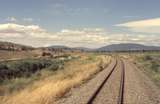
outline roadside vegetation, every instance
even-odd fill
[[[1,103],[4,104],[50,104],[54,103],[55,100],[64,96],[66,92],[67,92],[73,87],[79,86],[80,84],[84,83],[92,77],[98,72],[102,70],[106,67],[107,67],[111,60],[111,57],[106,55],[92,54],[79,54],[73,59],[69,61],[60,62],[60,64],[56,62],[56,65],[58,64],[59,67],[55,69],[54,61],[53,62],[47,61],[44,62],[49,66],[43,68],[43,69],[37,71],[33,74],[26,77],[22,77],[18,78],[18,82],[16,78],[12,80],[8,80],[13,83],[11,84],[7,84],[1,83],[1,89],[5,89],[8,86],[14,86],[14,84],[17,84],[16,86],[24,85],[26,87],[20,90],[17,90],[18,87],[11,93],[4,94],[4,95],[0,97]],[[19,84],[16,83],[22,83],[24,83],[19,85]],[[6,80],[5,83],[9,83]],[[34,80],[35,81],[30,81],[30,80]],[[50,63],[54,63],[54,64],[52,64]]]
[[[156,52],[154,53],[146,53],[138,55],[136,55],[135,59],[137,60],[136,64],[139,64],[137,65],[144,69],[145,73],[150,77],[152,78],[152,79],[156,84],[157,85],[160,87],[160,53]]]
[[[0,65],[0,94],[3,95],[7,93],[10,93],[16,90],[20,90],[24,88],[25,88],[25,86],[37,80],[41,79],[50,75],[55,71],[63,67],[64,61],[56,59],[25,59],[23,60],[13,61],[5,62],[1,62]]]

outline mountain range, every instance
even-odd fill
[[[98,51],[134,51],[147,50],[145,51],[149,50],[147,51],[152,50],[160,50],[160,47],[156,46],[147,46],[139,44],[129,43],[125,43],[123,44],[114,44],[106,46],[96,49]]]
[[[65,46],[59,45],[52,46],[46,47],[41,47],[41,48],[51,50],[59,50],[72,51],[76,50],[85,51],[136,51],[147,50],[145,51],[155,50],[160,51],[160,47],[158,46],[147,46],[140,44],[128,43],[124,43],[126,44],[115,44],[109,45],[95,49],[86,48],[82,47],[75,47],[73,48]],[[36,48],[29,46],[22,45],[9,42],[0,42],[0,50],[27,50],[40,49],[38,48]]]

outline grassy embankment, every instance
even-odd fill
[[[61,69],[63,70],[57,70],[52,73],[48,72],[47,73],[49,74],[44,74],[46,70],[40,70],[43,72],[40,72],[42,77],[44,78],[38,78],[38,80],[34,81],[31,83],[27,84],[25,88],[21,90],[17,91],[12,92],[14,93],[7,94],[0,98],[2,104],[49,104],[53,103],[56,99],[61,97],[68,91],[73,87],[75,87],[81,84],[92,77],[94,74],[100,71],[109,64],[110,60],[110,57],[108,56],[92,54],[87,54],[83,55],[80,55],[80,57],[76,59],[65,62],[64,63],[63,67]],[[23,81],[21,82],[25,82],[27,81]],[[50,71],[52,69],[51,67]]]
[[[155,83],[157,85],[160,87],[160,53],[143,53],[145,54],[136,55],[135,59],[136,59],[137,62],[135,63],[139,65],[137,66],[139,66],[144,69],[144,71]]]

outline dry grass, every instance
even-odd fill
[[[3,60],[8,60],[9,59],[14,60],[18,59],[31,58],[37,57],[40,53],[41,52],[33,51],[10,51],[0,50],[0,61]]]
[[[158,85],[159,88],[160,86],[160,53],[158,52],[149,52],[151,53],[146,53],[135,55],[133,56],[135,64],[140,68],[138,69],[140,69],[154,81],[156,85]]]
[[[11,95],[7,95],[0,99],[2,100],[1,103],[4,104],[53,104],[56,99],[61,97],[68,91],[73,87],[80,85],[82,83],[101,70],[100,65],[103,67],[104,66],[110,62],[110,57],[106,57],[102,55],[82,55],[80,59],[65,63],[65,68],[66,69],[57,71],[53,76],[47,78],[36,82],[25,89],[19,92],[16,92]]]

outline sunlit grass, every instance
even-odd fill
[[[63,97],[63,95],[73,87],[75,87],[83,83],[89,79],[96,73],[102,70],[102,66],[103,67],[108,65],[110,61],[110,57],[106,57],[103,55],[97,55],[92,54],[88,55],[83,55],[78,59],[70,61],[65,63],[64,68],[63,70],[58,70],[52,75],[41,80],[34,82],[34,83],[23,90],[22,91],[18,91],[16,92],[2,97],[2,104],[51,104],[57,99]]]

